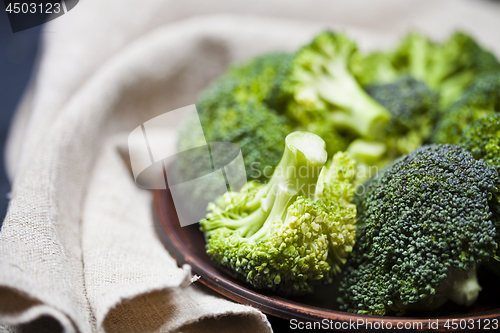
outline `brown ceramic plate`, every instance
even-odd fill
[[[236,278],[234,274],[214,264],[207,255],[205,251],[205,242],[197,224],[184,227],[180,226],[170,192],[166,190],[155,190],[153,204],[156,227],[158,233],[166,248],[177,261],[179,265],[187,263],[191,265],[193,273],[200,276],[199,282],[228,298],[234,301],[257,308],[265,313],[285,319],[294,319],[305,322],[322,322],[334,329],[345,331],[357,330],[366,331],[371,322],[374,329],[388,328],[390,324],[394,330],[400,325],[431,331],[445,331],[455,328],[470,331],[500,328],[500,288],[498,279],[484,270],[479,270],[478,277],[483,290],[475,304],[468,308],[455,305],[449,302],[437,311],[415,314],[411,317],[384,317],[366,316],[348,313],[337,310],[337,305],[335,301],[337,297],[336,285],[318,288],[314,294],[290,299],[256,290]],[[354,322],[361,326],[352,326]]]

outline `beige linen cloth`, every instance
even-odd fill
[[[157,238],[153,226],[150,192],[140,189],[135,185],[128,166],[127,138],[130,131],[144,122],[165,112],[194,103],[196,95],[229,64],[269,50],[292,50],[326,27],[345,30],[365,48],[383,48],[392,44],[409,29],[418,29],[441,39],[457,28],[466,29],[488,47],[500,54],[500,7],[484,1],[299,1],[276,2],[265,0],[246,2],[227,1],[107,0],[82,0],[72,11],[46,25],[38,64],[31,84],[19,108],[8,142],[7,165],[13,184],[10,207],[0,235],[0,331],[16,332],[30,330],[38,333],[48,321],[42,318],[53,317],[66,332],[263,332],[272,331],[265,316],[256,309],[234,303],[211,292],[197,283],[191,284],[190,267],[179,268]],[[174,150],[177,121],[168,130]]]

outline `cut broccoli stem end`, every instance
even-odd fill
[[[390,310],[395,311],[398,315],[402,315],[409,311],[432,311],[440,307],[450,300],[460,305],[470,306],[477,300],[479,293],[482,289],[477,280],[475,266],[469,270],[465,271],[455,268],[450,268],[446,278],[435,292],[422,300],[415,303],[405,303],[400,300],[396,300],[393,305],[388,307]]]
[[[327,159],[327,153],[325,147],[325,142],[318,136],[311,133],[298,131],[292,133],[287,136],[284,154],[280,162],[276,168],[270,181],[256,193],[255,197],[246,204],[246,209],[255,209],[259,207],[266,211],[272,207],[275,200],[276,190],[278,186],[284,186],[304,197],[313,198],[316,184],[321,170]]]
[[[476,274],[476,267],[472,267],[469,271],[464,271],[456,269],[450,269],[448,273],[448,277],[445,283],[448,285],[443,295],[458,304],[467,306],[471,306],[477,299],[482,287],[479,285]]]
[[[368,141],[361,139],[355,139],[349,146],[346,152],[359,164],[362,164],[368,166],[376,165],[383,158],[387,151],[387,147],[385,143],[376,141]]]

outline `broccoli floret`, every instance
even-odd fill
[[[274,290],[282,294],[301,294],[311,292],[316,284],[331,282],[334,275],[345,262],[348,254],[352,249],[355,233],[355,206],[349,203],[354,193],[353,183],[354,179],[353,165],[347,156],[341,153],[337,154],[328,170],[324,167],[327,157],[324,141],[314,134],[305,132],[295,132],[287,136],[284,154],[270,182],[265,185],[249,182],[242,192],[229,192],[209,205],[209,214],[200,224],[207,241],[207,252],[215,262],[236,272],[240,278],[256,288]]]
[[[263,171],[267,167],[274,168],[278,163],[283,152],[282,141],[291,131],[286,119],[264,105],[250,102],[246,104],[237,104],[231,107],[220,107],[216,118],[208,118],[201,114],[199,115],[205,136],[196,137],[192,132],[192,122],[198,119],[188,119],[181,128],[179,134],[178,147],[179,151],[185,151],[184,147],[200,146],[207,142],[229,142],[237,144],[241,149],[245,164],[248,179],[259,181],[268,181]],[[195,154],[181,155],[183,160],[177,163],[180,175],[179,179],[187,181],[197,178],[205,174],[205,166],[197,164],[205,162]],[[198,145],[192,145],[193,140]],[[271,171],[266,173],[270,175]],[[203,153],[200,149],[199,153]]]
[[[269,98],[276,81],[286,69],[287,65],[291,61],[292,55],[288,53],[280,52],[268,54],[254,58],[240,65],[231,67],[226,73],[226,77],[230,79],[235,80],[239,83],[233,98],[239,102],[245,102],[252,99],[256,99],[260,102],[264,101]]]
[[[192,142],[229,142],[237,144],[241,148],[245,164],[247,178],[259,181],[268,181],[263,171],[269,167],[273,168],[278,164],[283,152],[282,142],[291,129],[287,118],[278,114],[263,102],[264,96],[268,95],[280,66],[288,58],[286,53],[273,53],[256,58],[239,66],[232,67],[220,78],[212,84],[200,97],[197,106],[199,116],[204,133],[204,137],[194,137],[191,123],[197,119],[189,119],[180,129],[178,144],[179,150],[183,151],[185,147],[193,147]],[[189,155],[183,155],[184,160],[177,163],[179,171],[179,179],[191,180],[205,174],[205,165],[199,165],[198,161],[205,162],[193,153]]]
[[[459,144],[472,153],[475,159],[481,159],[485,161],[491,166],[495,168],[500,174],[500,113],[494,113],[477,120],[472,123],[463,134],[459,140]],[[495,200],[490,203],[491,209],[493,213],[493,220],[497,229],[496,243],[500,245],[500,196],[497,195]],[[500,276],[500,248],[497,248],[496,256],[488,261],[486,265]]]
[[[203,93],[198,100],[197,105],[198,112],[209,117],[218,117],[218,109],[222,106],[228,107],[237,104],[245,104],[250,101],[255,102],[264,102],[271,93],[278,76],[281,76],[291,58],[291,54],[279,52],[280,53],[271,53],[259,56],[241,64],[231,66],[221,77],[210,85]]]
[[[500,177],[496,170],[480,160],[475,160],[472,155],[460,146],[448,145],[432,145],[422,147],[397,160],[366,184],[365,192],[355,199],[358,210],[358,232],[355,245],[340,285],[341,309],[359,314],[382,315],[389,313],[403,314],[408,310],[416,309],[420,310],[436,308],[449,299],[461,304],[470,305],[475,301],[481,288],[477,282],[475,271],[479,263],[486,261],[496,252],[495,227],[491,219],[490,202],[499,191]]]
[[[359,83],[363,86],[378,84],[384,84],[396,81],[401,75],[393,65],[393,54],[389,52],[374,52],[365,55],[357,52],[352,58],[350,64],[350,68]]]
[[[282,53],[274,53],[258,57],[240,65],[231,67],[223,76],[211,84],[202,94],[197,103],[198,114],[203,130],[203,134],[192,131],[193,125],[197,125],[198,119],[194,117],[186,120],[179,132],[177,145],[179,151],[184,151],[188,148],[203,146],[207,143],[216,142],[230,142],[239,146],[243,155],[247,179],[263,182],[267,181],[272,173],[273,168],[278,164],[283,153],[283,147],[282,142],[291,131],[288,118],[269,108],[263,101],[264,96],[268,95],[280,67],[289,55]],[[195,184],[185,183],[205,175],[212,170],[207,171],[206,149],[192,149],[181,154],[174,165],[173,174],[177,183],[184,183],[185,197],[192,197],[197,206],[185,210],[196,216],[202,216],[206,213],[204,207],[218,195],[213,187],[214,179],[199,179]],[[245,181],[244,179],[232,180],[236,182]]]
[[[341,33],[335,33],[327,31],[316,36],[310,44],[304,46],[296,52],[283,74],[276,82],[271,105],[288,116],[309,131],[308,124],[321,123],[328,124],[337,135],[341,136],[374,138],[381,134],[385,124],[391,119],[388,111],[369,96],[361,87],[349,69],[349,63],[352,57],[357,51],[356,44]]]
[[[356,139],[349,144],[346,151],[357,163],[359,171],[357,179],[360,183],[374,175],[378,168],[382,168],[399,157],[409,153],[428,141],[439,113],[439,98],[437,93],[429,88],[425,84],[410,77],[402,77],[391,83],[371,85],[364,87],[368,93],[391,113],[391,119],[386,127],[386,132],[383,139],[369,141],[361,138]]]
[[[482,74],[500,70],[500,64],[493,54],[481,48],[472,37],[462,32],[456,32],[443,44],[436,43],[417,33],[410,33],[400,45],[394,56],[393,65],[401,72],[406,72],[415,78],[426,83],[430,87],[439,91],[441,104],[445,106],[449,105],[460,97],[463,91],[473,82],[474,78]]]
[[[472,153],[475,159],[482,159],[500,172],[500,113],[492,113],[473,122],[462,135],[458,143],[460,145]]]
[[[372,85],[365,88],[371,96],[391,113],[391,120],[387,126],[385,142],[388,150],[388,159],[393,160],[398,157],[409,153],[428,141],[439,113],[439,97],[436,92],[428,88],[426,84],[410,77],[403,77],[391,83],[385,84]]]
[[[202,125],[204,135],[197,136],[192,130],[192,123],[199,121],[194,117],[183,124],[179,133],[178,146],[179,151],[186,151],[185,147],[193,147],[204,146],[206,141],[210,147],[212,142],[230,142],[238,145],[242,153],[246,173],[233,175],[233,177],[242,176],[238,179],[233,178],[232,182],[243,183],[247,180],[262,182],[267,182],[271,176],[275,166],[279,163],[283,150],[282,143],[291,130],[285,118],[261,103],[249,102],[245,104],[236,104],[232,106],[221,106],[217,111],[217,116],[213,118],[206,117],[203,113],[198,115]],[[218,195],[214,186],[214,179],[199,179],[196,183],[187,183],[192,180],[207,175],[207,165],[210,161],[205,158],[206,150],[200,149],[192,149],[179,155],[172,171],[177,183],[184,183],[185,198],[191,198],[198,204],[188,210],[195,216],[204,216],[206,205]],[[185,204],[191,205],[190,201]]]
[[[489,114],[500,111],[500,72],[487,74],[483,75],[475,79],[473,83],[467,88],[462,98],[457,101],[444,111],[439,120],[432,138],[432,142],[437,143],[444,143],[457,144],[462,134],[472,122]]]
[[[232,107],[221,107],[218,111],[218,116],[209,120],[203,116],[200,117],[205,136],[208,142],[231,142],[237,144],[241,149],[245,164],[245,169],[247,172],[247,178],[258,181],[267,181],[270,174],[269,171],[267,178],[262,172],[267,166],[273,169],[279,162],[283,151],[283,147],[282,143],[291,130],[284,116],[277,115],[275,111],[270,109],[263,104],[250,102],[246,104],[236,105]]]

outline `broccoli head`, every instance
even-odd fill
[[[496,169],[500,174],[500,113],[494,113],[477,120],[473,122],[463,134],[458,143],[473,154],[474,158],[483,160]],[[493,213],[493,217],[497,230],[496,242],[500,245],[500,196],[496,195],[497,200],[492,202],[490,206]],[[497,248],[497,252],[495,257],[490,259],[486,265],[500,276],[500,248]]]
[[[428,79],[430,63],[438,48],[438,44],[432,41],[420,33],[411,32],[403,39],[392,56],[393,57],[392,62],[394,66],[398,71],[400,73],[411,76],[423,82],[429,83]]]
[[[495,167],[500,173],[500,113],[492,113],[473,122],[462,135],[459,141],[459,144],[472,153],[475,158],[484,160],[493,167]]]
[[[198,100],[197,104],[197,108],[199,112],[208,116],[215,117],[219,116],[217,110],[222,106],[232,106],[235,104],[244,104],[250,101],[257,102],[262,102],[266,100],[274,87],[275,82],[284,70],[291,58],[291,54],[279,52],[277,53],[271,53],[256,57],[248,61],[241,64],[231,66],[220,78],[212,83],[203,93]]]
[[[486,261],[494,255],[496,247],[495,238],[495,227],[491,219],[490,203],[498,192],[500,177],[496,170],[480,160],[475,160],[471,154],[460,146],[448,145],[433,145],[422,147],[397,160],[377,176],[367,182],[365,192],[355,199],[358,210],[358,230],[355,246],[340,286],[341,296],[341,309],[359,314],[382,315],[389,313],[402,314],[411,309],[423,310],[436,308],[449,299],[461,304],[470,305],[475,301],[481,288],[477,281],[475,271],[479,263]]]
[[[437,93],[429,88],[425,84],[410,77],[402,77],[390,83],[365,86],[365,90],[391,113],[391,119],[387,125],[384,137],[378,140],[367,140],[359,138],[350,143],[346,151],[356,162],[359,170],[357,179],[360,183],[372,176],[380,169],[401,156],[409,153],[428,141],[439,113],[439,98]]]
[[[417,79],[424,82],[430,87],[439,91],[441,104],[445,106],[449,105],[460,97],[463,91],[473,82],[474,78],[483,74],[500,70],[500,64],[493,54],[479,46],[475,39],[463,32],[455,32],[448,40],[441,44],[432,41],[417,33],[410,33],[401,44],[394,55],[393,65],[401,72],[406,72]]]
[[[462,97],[443,112],[438,122],[432,137],[432,142],[437,143],[444,143],[457,144],[462,134],[472,122],[489,114],[500,111],[500,72],[495,72],[483,75],[475,79],[473,83],[467,88]]]
[[[352,58],[350,64],[350,68],[359,83],[363,86],[378,84],[383,84],[390,83],[397,80],[402,74],[393,66],[393,52],[373,52],[368,54],[356,53]]]
[[[198,119],[187,119],[179,131],[178,150],[184,152],[185,148],[202,145],[206,142],[229,142],[237,144],[240,148],[244,159],[247,178],[259,181],[266,181],[263,170],[267,167],[274,168],[278,163],[283,152],[282,143],[287,134],[291,131],[286,119],[264,105],[264,104],[250,102],[246,104],[236,104],[232,106],[221,106],[218,110],[218,117],[210,118],[202,114],[198,114],[204,131],[204,136],[198,137],[192,133],[192,122]],[[177,162],[179,178],[186,181],[197,178],[205,174],[204,160],[200,159],[195,153],[181,156],[182,160]],[[193,140],[197,145],[192,144]]]
[[[253,59],[239,66],[234,66],[205,90],[198,100],[197,109],[205,137],[194,137],[192,130],[192,122],[197,119],[188,119],[182,127],[179,133],[178,145],[180,152],[186,147],[196,146],[190,142],[229,142],[237,144],[241,149],[244,160],[248,179],[262,181],[266,180],[263,172],[266,167],[276,167],[283,153],[282,143],[291,130],[288,120],[271,109],[263,102],[264,98],[269,93],[281,64],[288,58],[286,53],[273,53]],[[199,165],[198,161],[204,161],[194,154],[182,156],[186,161],[179,161],[178,166],[179,179],[190,180],[204,175],[205,165]],[[199,190],[200,194],[206,190]]]
[[[239,84],[233,95],[235,100],[239,102],[245,102],[252,99],[255,99],[260,102],[265,101],[270,95],[276,81],[286,69],[288,63],[291,61],[292,55],[284,52],[275,52],[256,57],[242,64],[230,68],[225,75],[229,79],[238,81]]]
[[[284,154],[270,181],[265,185],[249,182],[241,192],[229,192],[209,205],[207,218],[201,221],[200,225],[207,241],[207,253],[215,262],[236,272],[239,277],[257,289],[265,289],[274,290],[282,294],[301,294],[311,292],[316,284],[331,282],[334,275],[344,263],[354,244],[356,207],[350,203],[354,192],[354,175],[352,162],[344,153],[336,154],[329,168],[324,167],[327,157],[324,141],[314,134],[305,132],[295,132],[287,136]]]
[[[393,160],[397,157],[407,154],[419,147],[428,140],[431,134],[439,113],[439,97],[436,92],[428,88],[426,84],[410,77],[403,77],[391,83],[372,85],[365,88],[370,95],[391,113],[391,120],[387,125],[385,142],[387,145],[389,159]]]
[[[385,124],[390,120],[390,114],[386,109],[370,97],[362,88],[350,70],[349,65],[352,57],[357,51],[357,45],[343,34],[326,31],[316,36],[310,44],[304,46],[294,54],[286,69],[278,78],[271,99],[271,105],[286,115],[309,131],[309,124],[325,123],[339,136],[375,138],[382,132]]]

